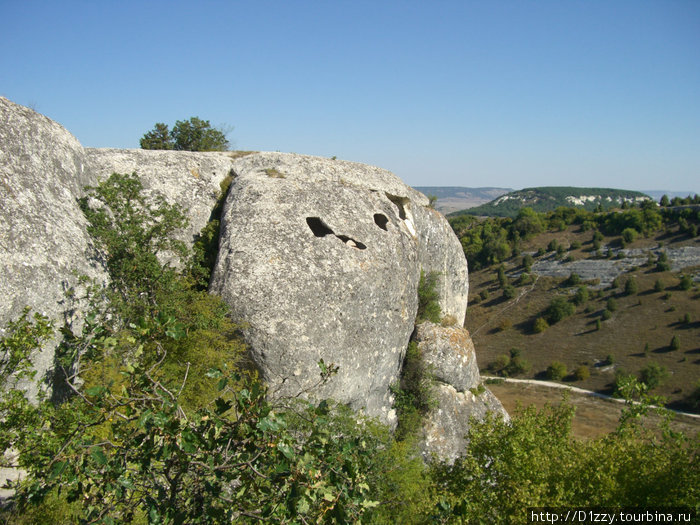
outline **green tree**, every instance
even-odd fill
[[[545,312],[545,316],[550,324],[556,323],[571,315],[575,312],[575,308],[574,304],[568,301],[566,297],[560,296],[556,296],[550,303]]]
[[[145,134],[140,140],[140,146],[142,149],[153,150],[170,150],[174,149],[174,143],[173,138],[167,125],[163,123],[156,123],[153,129]]]
[[[647,385],[648,389],[652,390],[661,385],[668,376],[668,371],[664,366],[654,362],[649,362],[647,366],[640,370],[640,381]]]
[[[669,346],[670,350],[674,351],[679,350],[681,345],[680,343],[680,339],[677,335],[673,335]]]
[[[637,293],[638,291],[638,287],[636,279],[633,277],[629,277],[626,282],[625,285],[624,291],[625,295],[633,295]]]
[[[418,288],[418,308],[416,316],[416,324],[426,320],[434,323],[439,323],[442,315],[439,300],[438,286],[440,279],[440,274],[437,272],[431,272],[427,275],[421,270],[420,278]]]
[[[212,127],[209,121],[200,119],[192,116],[189,120],[177,121],[170,131],[167,125],[162,123],[157,123],[153,129],[145,134],[140,140],[141,149],[164,150],[197,151],[226,151],[230,145],[225,132],[221,129]]]
[[[202,120],[197,117],[192,117],[186,121],[176,121],[172,131],[175,150],[190,151],[224,151],[229,147],[229,143],[224,132],[216,128],[212,128],[208,120]]]
[[[553,361],[547,368],[545,373],[547,378],[551,380],[560,380],[564,378],[568,373],[566,365],[564,363],[557,361]]]

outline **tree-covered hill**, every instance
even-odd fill
[[[421,186],[414,188],[429,197],[435,197],[436,201],[434,205],[437,210],[445,214],[481,205],[487,203],[513,190],[509,188],[487,187],[433,186]]]
[[[538,212],[554,211],[557,207],[577,207],[592,211],[597,209],[604,210],[628,204],[649,200],[648,196],[640,192],[635,191],[605,188],[583,188],[560,186],[562,187],[535,187],[514,191],[498,197],[490,202],[479,206],[452,213],[451,216],[464,215],[515,217],[523,207],[529,207]]]

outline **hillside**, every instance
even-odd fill
[[[538,212],[552,211],[559,207],[577,207],[592,211],[596,209],[605,210],[620,206],[624,203],[637,203],[650,199],[647,195],[636,191],[604,188],[589,188],[563,187],[543,187],[527,188],[507,193],[485,204],[450,214],[452,216],[467,214],[485,216],[515,217],[520,209],[524,207],[529,207]]]
[[[428,196],[438,197],[434,207],[442,213],[445,214],[481,205],[489,202],[513,190],[509,188],[483,187],[472,188],[468,187],[436,186],[422,186],[413,188]]]
[[[577,224],[560,222],[552,215],[539,217],[550,226],[520,242],[515,250],[509,252],[505,233],[492,235],[503,243],[502,259],[478,257],[484,251],[473,251],[470,260],[470,301],[466,323],[475,343],[482,372],[542,380],[553,362],[562,362],[566,371],[560,380],[585,389],[611,394],[622,376],[632,374],[656,384],[651,393],[667,397],[668,407],[697,411],[700,385],[700,239],[697,235],[698,210],[689,208],[680,214],[671,209],[661,211],[647,207],[648,217],[663,214],[663,224],[651,218],[647,235],[626,233],[627,239],[611,228],[609,220],[640,215],[636,209],[625,213],[589,214]],[[470,229],[458,231],[467,250],[476,245],[487,246],[491,241],[478,235],[473,231],[506,231],[510,224],[508,219],[488,219],[481,223],[471,223]],[[563,314],[557,315],[552,305],[556,297],[559,302]],[[604,226],[605,235],[593,227],[596,222]]]

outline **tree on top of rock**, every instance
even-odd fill
[[[192,117],[188,120],[176,122],[171,131],[165,123],[156,123],[153,129],[147,132],[140,140],[141,149],[191,151],[226,151],[230,145],[225,133],[222,129],[212,127],[208,120],[202,120],[197,117]]]

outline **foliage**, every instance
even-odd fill
[[[585,286],[579,286],[576,291],[572,300],[575,305],[579,306],[586,303],[589,299],[589,289]]]
[[[624,291],[625,295],[633,295],[637,293],[638,293],[638,287],[636,279],[633,277],[631,277],[626,280]]]
[[[573,374],[573,378],[578,381],[583,381],[587,380],[590,376],[590,371],[587,366],[581,365],[574,370]]]
[[[694,507],[699,494],[698,441],[667,430],[649,429],[637,424],[635,415],[622,422],[617,432],[595,439],[580,441],[572,438],[571,425],[574,408],[565,402],[556,407],[548,406],[539,411],[532,407],[518,410],[507,423],[492,415],[483,422],[474,421],[469,432],[470,445],[466,454],[451,465],[436,465],[433,470],[442,492],[441,518],[447,523],[466,523],[524,524],[528,522],[525,509],[532,507],[592,506],[601,507],[673,505]]]
[[[399,384],[391,386],[391,390],[395,397],[394,405],[399,421],[396,436],[398,440],[406,440],[415,436],[420,427],[422,420],[434,406],[435,401],[433,391],[432,379],[428,367],[423,358],[422,352],[415,341],[411,341],[408,345],[401,372]]]
[[[689,274],[683,274],[681,277],[679,285],[680,288],[685,291],[689,290],[693,285],[693,279],[691,275]]]
[[[534,322],[533,325],[533,332],[536,333],[541,333],[545,331],[549,326],[549,324],[545,318],[543,317],[537,317]]]
[[[649,362],[644,368],[640,370],[639,378],[641,382],[647,385],[648,389],[652,390],[659,386],[668,376],[668,371],[664,366],[654,362]]]
[[[552,324],[556,323],[571,315],[575,312],[575,306],[564,297],[562,296],[558,296],[552,299],[544,314],[549,323]]]
[[[670,350],[674,351],[679,350],[681,345],[680,343],[680,339],[677,335],[673,335],[669,346]]]
[[[551,380],[560,380],[564,378],[568,373],[567,368],[565,364],[559,361],[553,361],[547,368],[545,372],[545,376]]]
[[[213,128],[208,120],[202,120],[197,117],[192,117],[187,121],[177,121],[170,131],[167,125],[162,123],[157,123],[153,129],[145,134],[140,141],[141,149],[162,150],[201,151],[227,151],[229,143],[223,130],[217,128]]]
[[[437,272],[432,272],[427,275],[421,270],[420,279],[418,289],[418,308],[416,318],[417,324],[423,321],[429,321],[438,324],[441,318],[441,310],[439,302],[439,297],[438,286],[440,279],[440,274]]]
[[[193,256],[191,264],[191,274],[201,288],[206,288],[215,264],[219,249],[219,243],[220,223],[224,205],[233,178],[230,174],[220,182],[220,191],[215,205],[212,211],[210,220],[200,233],[195,241],[193,249]]]

